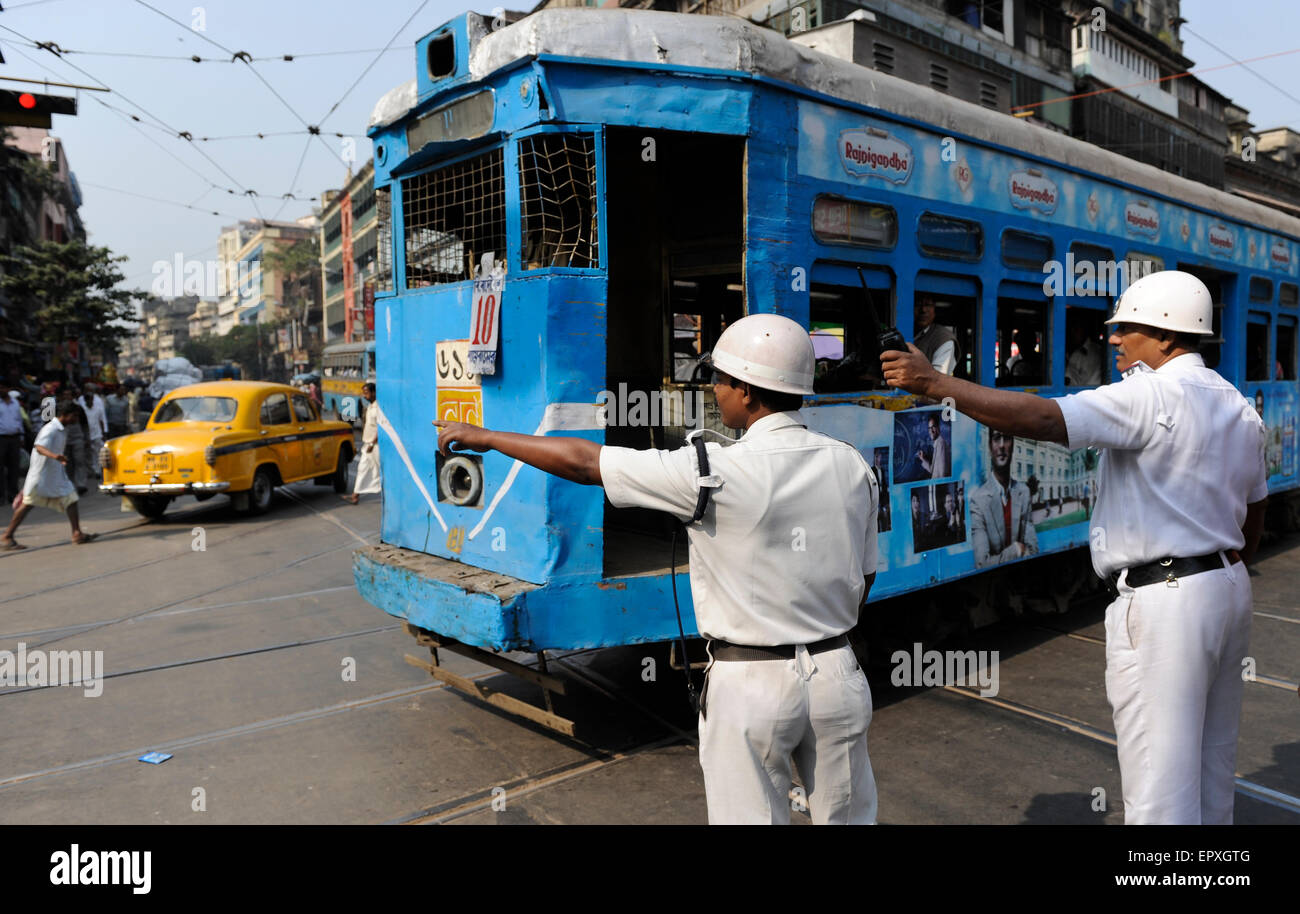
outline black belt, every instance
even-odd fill
[[[784,659],[794,659],[796,651],[795,645],[770,646],[747,646],[733,644],[724,640],[710,640],[710,651],[713,658],[718,661],[754,661]],[[844,647],[850,643],[847,635],[844,634],[806,645],[808,652],[814,654]]]
[[[1203,572],[1227,567],[1219,551],[1191,558],[1168,558],[1128,568],[1126,584],[1134,588],[1160,582],[1172,583],[1178,579]],[[1234,550],[1225,550],[1231,565],[1241,561],[1240,555]]]

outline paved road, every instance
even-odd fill
[[[556,710],[582,722],[586,743],[564,740],[453,693],[402,660],[421,651],[395,621],[359,599],[351,583],[350,552],[378,539],[379,501],[345,505],[327,488],[300,484],[277,491],[272,512],[258,519],[237,516],[224,498],[176,503],[162,523],[146,524],[111,499],[92,494],[83,501],[84,527],[104,536],[89,546],[68,545],[66,521],[50,512],[35,512],[21,531],[29,551],[0,555],[0,649],[102,650],[106,679],[97,698],[78,687],[0,689],[7,737],[0,746],[0,823],[698,823],[706,820],[703,791],[680,673],[669,670],[664,649],[637,647],[560,656],[553,667],[576,682]],[[1119,823],[1119,781],[1104,690],[1101,608],[1094,606],[997,625],[948,648],[1000,651],[1000,691],[988,700],[959,689],[892,687],[887,663],[873,668],[872,758],[880,789],[880,820],[892,823]],[[1237,821],[1300,823],[1300,609],[1294,596],[1300,575],[1300,537],[1273,546],[1256,570],[1253,647],[1258,677],[1246,686]],[[450,668],[532,701],[534,690],[471,661],[443,654]],[[136,761],[150,750],[173,754],[160,766]],[[656,680],[643,680],[647,655],[656,659]],[[1096,811],[1098,787],[1105,791],[1106,810]]]

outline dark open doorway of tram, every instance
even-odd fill
[[[744,314],[743,259],[745,207],[744,138],[738,137],[612,127],[606,132],[605,167],[609,286],[606,315],[606,388],[615,398],[607,407],[606,445],[639,448],[672,448],[682,445],[686,425],[699,426],[702,412],[715,410],[706,374],[697,364],[699,356],[710,351],[725,325]],[[667,571],[673,522],[665,513],[636,509],[615,509],[606,501],[604,521],[604,576],[611,577]],[[678,545],[678,567],[686,565],[685,541]]]

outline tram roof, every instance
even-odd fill
[[[478,39],[469,57],[470,77],[477,82],[520,59],[544,55],[732,71],[769,78],[851,103],[867,106],[925,123],[941,134],[959,134],[1135,186],[1162,196],[1300,239],[1300,219],[1059,133],[807,47],[739,17],[718,17],[632,9],[559,8],[542,10]],[[385,126],[403,118],[418,102],[414,80],[385,94],[371,116],[371,127]],[[802,34],[806,35],[852,24],[836,22]]]

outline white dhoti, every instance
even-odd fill
[[[714,661],[708,669],[705,714],[699,720],[700,757],[711,824],[784,824],[789,823],[792,756],[802,778],[809,814],[815,824],[875,824],[877,803],[876,786],[867,751],[867,733],[872,711],[869,685],[850,646],[810,655],[802,645],[792,660]]]
[[[1251,586],[1244,562],[1181,578],[1176,588],[1160,582],[1133,589],[1120,578],[1119,595],[1106,611],[1107,697],[1112,705],[1127,824],[1232,824],[1235,786],[1235,762],[1243,689],[1242,662],[1248,651],[1252,606]]]
[[[376,494],[381,492],[381,478],[378,446],[368,451],[363,444],[359,458],[353,492],[358,495],[367,494]]]

